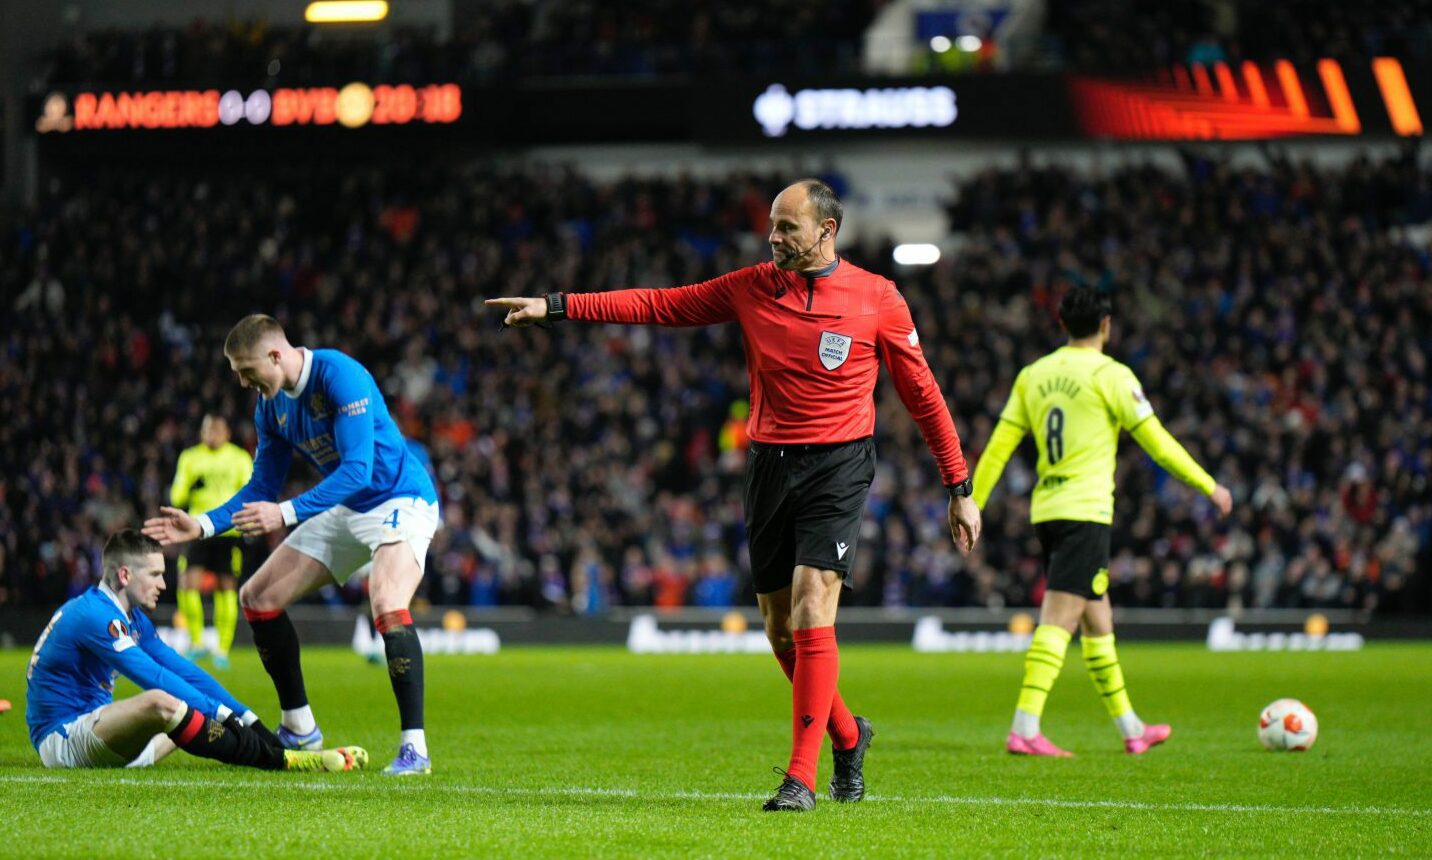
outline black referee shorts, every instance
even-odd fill
[[[1079,521],[1055,520],[1035,524],[1035,531],[1041,545],[1042,557],[1048,580],[1047,590],[1069,593],[1091,600],[1102,599],[1108,588],[1108,567],[1110,558],[1111,528],[1108,524]]]
[[[791,586],[795,565],[838,571],[845,580],[853,563],[864,505],[875,471],[874,441],[868,437],[849,442],[826,445],[776,445],[752,442],[747,467],[744,505],[755,591],[766,595]]]
[[[217,574],[225,574],[239,577],[243,571],[243,540],[232,537],[216,537],[189,543],[182,557],[184,563],[182,569],[185,572],[196,569],[206,570]]]

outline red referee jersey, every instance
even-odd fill
[[[769,261],[690,286],[565,295],[567,317],[576,320],[673,326],[696,326],[737,321],[743,329],[751,390],[750,438],[774,444],[839,443],[870,436],[874,428],[875,408],[873,394],[881,359],[886,363],[900,398],[921,429],[946,485],[963,481],[969,472],[949,410],[924,358],[908,306],[892,282],[842,260],[827,274],[813,275],[784,271]]]

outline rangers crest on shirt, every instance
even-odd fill
[[[848,358],[853,337],[827,331],[822,331],[819,343],[819,355],[821,363],[826,370],[832,371],[842,366]]]

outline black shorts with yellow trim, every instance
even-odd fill
[[[1108,524],[1080,521],[1054,520],[1035,524],[1036,533],[1041,545],[1043,563],[1047,576],[1047,590],[1069,593],[1091,600],[1102,599],[1109,587],[1108,569],[1111,544],[1111,528]]]
[[[180,559],[179,568],[181,573],[196,569],[238,577],[244,572],[244,561],[243,542],[240,538],[230,537],[216,537],[193,542],[188,545]]]

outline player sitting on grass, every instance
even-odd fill
[[[28,668],[27,720],[32,740],[46,768],[148,767],[178,747],[194,755],[227,763],[271,770],[338,771],[364,767],[368,753],[356,746],[321,752],[286,751],[256,716],[207,674],[161,641],[143,609],[153,611],[164,588],[165,566],[159,543],[129,528],[111,536],[103,549],[103,581],[63,605],[54,615],[36,645]],[[114,680],[120,673],[147,691],[127,700],[113,701]]]
[[[1232,505],[1230,493],[1201,468],[1159,421],[1130,368],[1103,353],[1112,327],[1110,298],[1089,287],[1074,287],[1062,297],[1058,317],[1069,338],[1068,344],[1024,368],[1015,380],[1009,399],[974,474],[974,501],[983,509],[1007,462],[1027,432],[1036,436],[1038,481],[1032,493],[1031,519],[1041,546],[1048,584],[1026,661],[1024,678],[1007,747],[1010,753],[1043,756],[1070,756],[1040,733],[1040,720],[1047,696],[1060,673],[1073,632],[1082,625],[1082,651],[1090,677],[1123,736],[1126,752],[1139,755],[1170,737],[1169,725],[1145,725],[1133,710],[1116,653],[1111,605],[1107,596],[1116,458],[1120,429],[1125,430],[1166,471],[1208,496],[1220,514],[1226,516]]]

